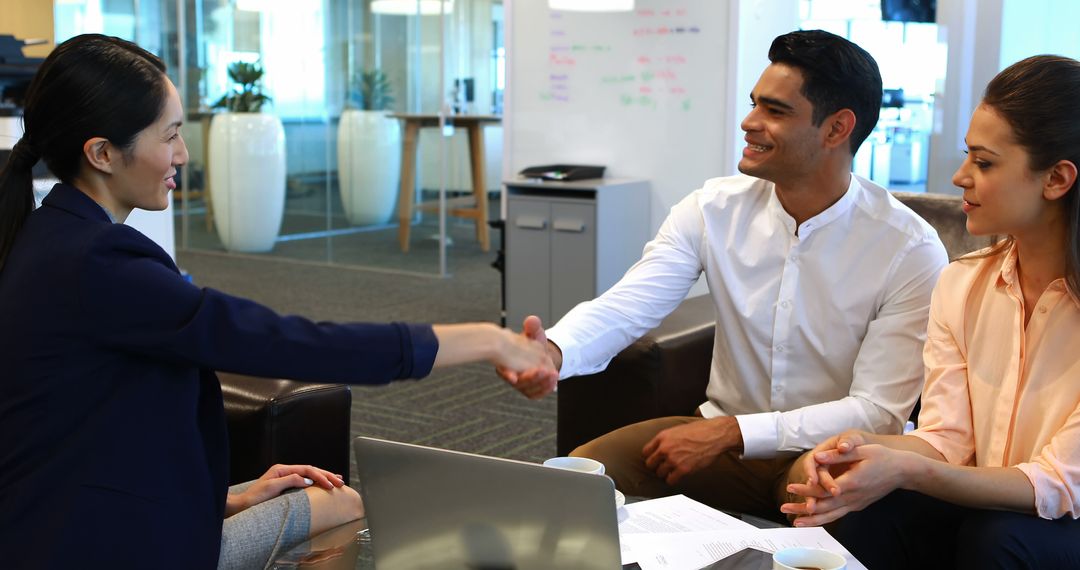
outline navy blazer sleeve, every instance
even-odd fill
[[[431,325],[314,322],[298,316],[281,316],[259,304],[211,289],[200,289],[179,277],[172,260],[155,244],[135,230],[122,224],[100,226],[102,230],[88,245],[77,275],[78,306],[85,314],[79,321],[94,329],[88,332],[103,346],[176,362],[232,372],[297,379],[357,383],[383,383],[394,379],[423,377],[430,373],[438,346]]]

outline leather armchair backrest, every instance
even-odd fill
[[[894,196],[914,211],[936,229],[948,253],[950,260],[955,259],[967,253],[992,245],[992,238],[987,236],[974,236],[966,231],[966,216],[961,208],[962,200],[960,196],[924,193],[892,192]]]
[[[311,464],[341,475],[348,481],[351,410],[351,392],[348,386],[341,384],[305,383],[281,379],[260,378],[219,372],[230,442],[230,485],[258,478],[273,464]]]

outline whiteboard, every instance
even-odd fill
[[[504,175],[512,175],[528,166],[559,163],[605,164],[607,177],[648,179],[651,189],[650,219],[655,233],[671,207],[710,177],[733,174],[729,151],[731,134],[737,127],[725,119],[729,89],[729,2],[716,0],[637,0],[634,12],[606,13],[549,11],[546,0],[514,0],[508,3],[507,53],[508,63],[504,124],[506,140]]]

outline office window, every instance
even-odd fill
[[[226,71],[235,62],[259,62],[264,70],[260,86],[274,101],[261,109],[283,123],[286,155],[284,213],[270,256],[355,265],[368,265],[426,273],[445,270],[446,253],[488,257],[477,245],[472,223],[452,218],[443,232],[437,210],[416,210],[410,218],[415,238],[408,253],[397,242],[398,211],[373,215],[365,199],[378,195],[381,204],[399,198],[399,138],[390,136],[398,120],[385,116],[386,112],[500,114],[505,77],[502,0],[457,0],[443,3],[441,13],[429,14],[412,0],[390,2],[412,10],[380,10],[372,0],[53,0],[57,42],[82,33],[103,33],[129,39],[163,58],[188,114],[183,130],[191,158],[182,171],[181,188],[174,195],[178,249],[224,250],[220,218],[215,215],[214,200],[225,202],[229,188],[211,188],[212,123],[218,116],[210,107],[233,87]],[[451,198],[472,195],[469,149],[463,128],[446,137],[432,128],[421,135],[414,194],[418,201],[433,202],[444,188]],[[486,130],[485,155],[489,188],[497,191],[501,168],[501,128],[496,123]],[[378,71],[378,86],[384,105],[357,121],[365,74],[370,82]],[[390,146],[390,155],[382,161],[372,146]],[[440,246],[444,236],[456,236],[453,250]],[[342,176],[341,159],[353,174]],[[374,127],[383,127],[387,136],[377,134]]]

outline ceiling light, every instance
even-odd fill
[[[371,12],[375,14],[388,15],[438,15],[442,13],[451,13],[453,9],[453,0],[442,0],[440,10],[440,0],[373,0],[370,5]]]
[[[607,12],[630,11],[634,10],[634,0],[548,0],[549,8],[553,10],[566,11],[595,12]]]

